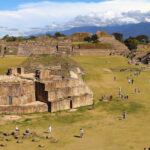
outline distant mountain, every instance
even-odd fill
[[[107,32],[109,34],[113,34],[111,33],[117,32],[121,33],[125,36],[123,37],[126,38],[130,36],[137,36],[142,34],[147,35],[150,39],[150,23],[148,22],[142,22],[144,23],[134,24],[120,25],[112,26],[100,27],[94,26],[90,26],[78,27],[63,31],[59,31],[62,33],[68,35],[70,35],[76,32],[87,32],[94,33],[100,30]],[[52,34],[54,33],[53,31]]]

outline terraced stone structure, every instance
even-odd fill
[[[30,80],[25,78],[23,68],[12,68],[8,70],[8,75],[4,75],[0,76],[0,113],[4,113],[8,114],[13,113],[27,113],[40,112],[47,111],[47,105],[43,103],[35,101],[35,83],[32,77]]]
[[[20,67],[21,68],[12,68],[8,69],[8,71],[7,75],[0,76],[0,113],[24,113],[43,112],[50,111],[48,112],[53,112],[75,108],[82,106],[91,105],[93,104],[93,94],[91,91],[83,81],[81,77],[81,72],[79,68],[77,68],[78,72],[78,73],[72,72],[71,70],[69,76],[67,78],[60,75],[60,74],[59,70],[55,71],[55,72],[51,70],[38,70],[37,69],[35,73],[31,73],[25,74],[24,72],[24,68]]]

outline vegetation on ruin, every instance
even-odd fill
[[[75,56],[71,58],[80,63],[81,66],[86,70],[87,74],[84,78],[87,83],[94,93],[95,109],[90,106],[80,108],[75,112],[64,111],[55,113],[38,113],[22,115],[20,120],[12,121],[6,120],[5,115],[0,115],[0,129],[1,133],[5,131],[13,131],[17,124],[20,128],[22,133],[28,127],[32,130],[36,131],[38,135],[43,136],[48,129],[48,125],[52,125],[52,133],[54,137],[58,139],[58,143],[51,143],[52,139],[46,140],[40,138],[40,142],[35,143],[31,141],[32,139],[27,139],[23,140],[24,144],[17,144],[13,138],[11,142],[6,142],[7,146],[3,149],[20,150],[37,150],[39,144],[45,144],[44,150],[50,150],[48,149],[57,150],[92,150],[90,149],[96,150],[101,149],[110,150],[131,150],[144,149],[144,147],[149,147],[149,137],[150,125],[149,127],[150,119],[150,102],[149,104],[150,95],[149,97],[150,85],[149,81],[150,75],[150,70],[146,70],[139,75],[138,77],[134,77],[134,71],[132,72],[124,71],[126,72],[111,71],[124,68],[139,68],[139,69],[143,66],[128,65],[128,59],[121,56],[107,56],[103,57],[99,56]],[[118,95],[118,88],[121,87],[124,94],[126,93],[129,94],[129,99],[125,101],[121,101]],[[102,94],[105,94],[108,98],[110,94],[113,94],[113,100],[107,103],[98,101]],[[135,79],[135,84],[131,85],[128,84],[127,78],[131,73]],[[82,140],[73,136],[79,136],[79,129],[83,127],[85,134]],[[127,111],[127,120],[121,120],[123,111]],[[12,62],[12,58],[10,57],[8,58],[1,58],[0,61],[5,59],[5,63]],[[141,94],[134,94],[134,88],[141,88]],[[4,70],[4,63],[0,63],[0,70]],[[114,81],[114,76],[116,76],[118,80]],[[17,60],[18,58],[14,58]]]
[[[82,69],[79,64],[72,60],[72,59],[65,57],[60,57],[52,56],[45,54],[41,55],[33,55],[30,57],[20,65],[23,67],[24,67],[26,72],[30,73],[34,73],[36,70],[41,69],[51,69],[51,67],[57,66],[61,66],[63,71],[64,71],[64,74],[61,75],[67,75],[70,70],[74,70],[75,67],[80,67]]]

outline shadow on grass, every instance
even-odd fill
[[[80,138],[80,136],[75,135],[74,137],[76,138]]]

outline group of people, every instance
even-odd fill
[[[140,91],[141,93],[140,88],[135,88],[134,91],[136,93],[140,93]]]
[[[48,132],[52,137],[52,128],[50,124],[48,127]],[[84,138],[83,137],[84,132],[82,128],[80,130],[80,138]],[[30,129],[28,127],[25,131],[25,133],[30,133]],[[18,126],[16,126],[15,131],[18,132],[20,131]]]
[[[134,84],[134,79],[128,79],[128,83],[130,84]]]
[[[28,127],[25,131],[25,133],[30,133],[30,129]],[[15,129],[15,131],[19,132],[20,131],[18,126],[16,126]]]

